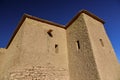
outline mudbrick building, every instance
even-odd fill
[[[91,13],[85,10],[83,10],[77,14],[66,26],[61,25],[45,20],[25,14],[22,18],[16,30],[10,40],[6,48],[1,48],[0,51],[0,80],[120,80],[120,71],[119,64],[116,58],[114,51],[106,33],[104,29],[104,21],[99,18]]]

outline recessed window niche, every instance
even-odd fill
[[[102,39],[99,39],[99,40],[101,44],[103,48],[104,46],[104,44]]]
[[[47,33],[50,37],[53,37],[52,31],[54,31],[50,29]]]
[[[76,42],[77,49],[80,49],[80,43],[78,39]]]
[[[55,44],[55,53],[58,53],[59,49],[59,48],[58,44]]]

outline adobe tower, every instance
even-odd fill
[[[104,21],[99,18],[91,13],[85,10],[83,10],[80,12],[65,26],[54,23],[50,21],[45,20],[25,14],[22,18],[8,44],[6,48],[1,48],[0,51],[0,80],[119,80],[120,78],[119,68],[119,64],[116,58],[114,51],[110,42],[104,29]]]

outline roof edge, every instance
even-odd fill
[[[104,24],[105,22],[101,19],[99,18],[95,15],[91,13],[86,10],[81,10],[78,14],[77,12],[77,16],[76,14],[71,21],[66,24],[66,26],[58,24],[54,22],[46,20],[36,17],[32,16],[28,14],[24,14],[21,19],[18,25],[17,26],[17,27],[14,32],[7,45],[6,48],[7,49],[10,45],[16,34],[20,28],[26,18],[28,18],[38,21],[52,25],[56,26],[57,27],[64,28],[62,29],[67,29],[79,16],[80,15],[83,13],[84,13],[99,21]]]
[[[33,16],[32,16],[28,14],[24,14],[26,17],[31,19],[45,23],[49,24],[62,28],[66,27],[65,26],[51,21],[43,19]]]
[[[19,22],[19,23],[16,28],[12,35],[12,36],[9,41],[6,47],[6,49],[9,47],[16,34],[20,28],[22,24],[26,18],[26,14],[24,14]]]
[[[10,45],[16,34],[20,28],[26,18],[28,18],[38,21],[49,24],[59,27],[65,29],[65,26],[63,25],[58,24],[51,21],[46,20],[33,16],[32,16],[28,14],[24,13],[24,14],[18,24],[17,27],[14,32],[7,45],[6,48],[7,49]]]
[[[84,10],[82,10],[75,15],[72,20],[69,20],[71,21],[67,23],[65,29],[67,29],[79,16],[80,15],[83,13],[84,13],[95,19],[100,22],[104,24],[105,23],[104,20],[98,17],[92,13],[88,11],[83,9]]]

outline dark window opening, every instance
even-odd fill
[[[59,47],[57,46],[59,45],[55,44],[55,48]]]
[[[50,37],[53,37],[52,32],[54,30],[50,30],[47,32]]]
[[[58,53],[59,49],[58,48],[58,44],[55,44],[55,53]]]
[[[77,44],[77,48],[80,49],[80,44],[78,40],[76,43]]]
[[[103,47],[104,47],[104,44],[102,39],[99,39],[100,42]]]

